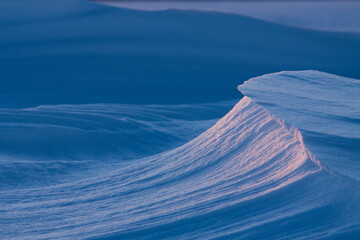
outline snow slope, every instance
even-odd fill
[[[359,109],[360,105],[360,81],[357,79],[352,79],[314,71],[302,71],[298,72],[283,72],[261,76],[250,80],[239,86],[239,90],[248,96],[253,98],[258,104],[265,107],[271,113],[300,129],[305,139],[309,144],[310,149],[323,163],[335,170],[352,177],[360,181],[360,113]]]
[[[150,104],[159,103],[163,104],[205,102],[212,102],[235,99],[240,96],[235,87],[242,81],[264,74],[286,70],[314,69],[348,77],[360,78],[360,69],[357,64],[360,60],[360,36],[356,34],[329,33],[298,29],[236,15],[206,12],[184,11],[145,12],[122,9],[76,0],[49,1],[45,0],[24,1],[20,0],[1,0],[0,5],[0,107],[26,107],[49,104],[127,103]]]
[[[225,114],[231,109],[235,101],[208,104],[172,105],[135,105],[113,104],[73,105],[45,105],[33,108],[19,109],[0,109],[0,189],[25,188],[63,183],[87,176],[95,175],[113,168],[118,165],[125,165],[130,161],[161,152],[181,145],[194,138],[214,124],[220,116]]]
[[[264,20],[297,27],[320,30],[335,31],[339,31],[360,32],[360,3],[356,1],[291,1],[210,1],[142,1],[105,0],[89,0],[117,7],[151,11],[156,11],[172,9],[187,10],[208,11],[238,14]]]
[[[226,239],[357,239],[360,235],[359,130],[359,80],[347,78],[360,78],[360,38],[358,34],[332,33],[303,30],[229,14],[186,11],[146,12],[119,9],[78,0],[44,1],[1,0],[0,8],[0,238],[9,239]],[[315,69],[345,76],[341,77],[315,71],[283,72],[252,79],[239,88],[247,96],[238,101],[223,101],[242,97],[235,87],[248,78],[283,70]],[[179,105],[160,105],[155,103],[183,103]]]
[[[45,186],[2,190],[0,197],[0,228],[4,237],[8,239],[37,238],[68,239],[80,238],[131,239],[328,239],[356,239],[360,232],[360,181],[323,168],[322,158],[312,154],[307,147],[312,148],[313,143],[304,141],[300,131],[267,111],[269,104],[256,103],[257,96],[254,91],[251,98],[246,96],[229,112],[213,126],[197,137],[179,147],[117,166],[107,171],[100,171],[97,176],[86,177],[62,184],[52,184]],[[298,97],[291,84],[297,83],[297,87],[306,86],[309,82],[338,81],[352,85],[353,80],[311,71],[283,73],[263,77],[274,84],[273,94],[280,96]],[[302,128],[302,122],[306,126],[313,116],[304,113],[303,119],[297,127]],[[253,82],[255,84],[261,81],[261,77],[245,83],[243,91]],[[294,82],[282,79],[293,75]],[[331,122],[322,121],[324,127],[331,126]],[[275,90],[279,82],[282,82],[281,89]],[[310,104],[311,109],[316,109],[316,104]],[[323,146],[328,147],[329,142],[322,142]],[[332,110],[324,107],[324,112]],[[360,105],[354,105],[358,111]]]

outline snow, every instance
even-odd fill
[[[356,1],[127,1],[115,0],[109,1],[103,0],[99,0],[94,2],[96,2],[112,6],[139,10],[156,11],[173,9],[207,11],[229,13],[242,15],[286,25],[319,30],[347,32],[360,32],[360,3]]]
[[[0,210],[4,213],[0,218],[0,227],[6,239],[33,238],[71,239],[76,238],[153,239],[170,238],[174,239],[201,238],[211,238],[262,239],[267,238],[278,239],[285,235],[290,238],[321,238],[331,236],[346,236],[355,237],[358,232],[360,207],[358,195],[360,188],[359,182],[334,173],[330,174],[305,147],[300,131],[271,114],[248,97],[244,97],[235,107],[213,126],[199,136],[180,147],[128,163],[98,175],[66,183],[42,187],[2,191]],[[320,221],[310,221],[315,215]],[[353,205],[351,211],[343,206]]]
[[[360,234],[359,121],[360,36],[353,33],[332,33],[300,29],[232,14],[170,10],[161,12],[135,11],[74,0],[51,1],[45,0],[2,0],[0,4],[0,230],[3,239],[197,239],[357,239]],[[278,71],[316,69],[320,71]],[[242,94],[235,89],[238,84]]]
[[[360,50],[359,46],[360,38],[359,34],[327,33],[298,29],[236,15],[207,12],[183,11],[146,12],[110,7],[78,0],[65,0],[55,3],[44,0],[23,1],[19,0],[0,1],[0,9],[4,9],[0,15],[1,28],[0,35],[0,107],[30,107],[39,105],[68,104],[119,103],[144,104],[173,104],[215,102],[242,98],[235,86],[247,79],[269,73],[285,70],[315,69],[347,77],[360,78]]]
[[[244,94],[251,97],[260,105],[264,106],[271,113],[300,129],[309,145],[311,152],[315,154],[322,163],[330,167],[334,170],[359,180],[360,172],[360,128],[359,124],[360,118],[359,110],[360,96],[360,81],[356,79],[347,78],[316,71],[309,71],[289,72],[285,71],[280,73],[270,74],[251,79],[239,86],[239,90]]]

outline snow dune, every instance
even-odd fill
[[[92,1],[117,7],[134,9],[139,10],[156,11],[173,9],[221,12],[225,13],[238,14],[264,20],[302,28],[316,29],[316,30],[360,32],[360,3],[357,1],[270,1],[135,1],[113,0],[94,0]]]
[[[261,196],[317,172],[321,168],[312,162],[296,131],[287,129],[284,124],[267,113],[246,96],[222,119],[213,127],[195,139],[177,149],[150,158],[143,161],[92,179],[48,188],[25,190],[15,193],[11,191],[2,195],[1,200],[10,203],[1,206],[8,210],[1,220],[5,224],[7,214],[22,216],[12,224],[6,224],[5,234],[9,239],[30,236],[38,238],[72,238],[117,232],[123,234],[136,233],[136,229],[145,229],[167,223],[202,215]],[[37,227],[24,227],[29,218]],[[43,218],[35,212],[42,208]],[[195,233],[201,235],[205,233],[199,229]],[[11,198],[7,199],[9,193]]]
[[[244,94],[251,97],[260,105],[265,107],[271,113],[300,129],[309,145],[310,150],[326,165],[337,171],[354,178],[360,181],[360,114],[359,110],[360,102],[360,81],[357,79],[346,78],[316,71],[284,72],[266,75],[248,80],[243,85],[239,86],[239,90]]]
[[[0,4],[0,230],[3,239],[195,239],[356,239],[360,234],[359,131],[359,115],[360,39],[359,34],[322,32],[300,29],[236,15],[210,12],[182,11],[147,12],[116,8],[75,0],[50,1],[46,0],[2,0]],[[294,71],[263,75],[284,70],[315,69],[332,73],[328,74],[316,71]],[[253,78],[239,87],[245,98],[235,88],[248,78]]]
[[[179,146],[194,138],[209,128],[218,120],[219,116],[226,114],[232,107],[236,101],[205,104],[177,105],[145,105],[105,104],[79,105],[45,105],[33,108],[19,109],[0,109],[0,189],[6,189],[42,186],[67,182],[87,176],[95,175],[113,168],[119,165],[125,165],[130,161],[165,151]]]
[[[199,136],[177,148],[121,165],[92,177],[87,177],[67,183],[33,188],[11,189],[2,192],[0,197],[1,205],[0,228],[7,239],[31,238],[42,239],[48,238],[57,239],[90,238],[123,239],[191,239],[195,238],[272,239],[281,239],[285,236],[292,239],[355,238],[360,232],[360,204],[359,200],[360,186],[359,181],[326,169],[322,164],[322,159],[315,156],[306,148],[313,145],[304,140],[299,130],[268,112],[266,104],[259,105],[249,97],[245,96],[221,119],[213,126]],[[352,85],[352,80],[347,81],[339,77],[310,71],[306,72],[281,73],[263,77],[270,81],[274,79],[274,86],[285,77],[293,76],[296,84],[305,86],[316,79],[320,82],[339,80]],[[292,91],[292,81],[284,81],[282,88],[288,87],[287,95],[297,97]],[[258,81],[254,79],[245,83],[243,91],[253,81],[255,85]],[[286,92],[279,90],[279,97]],[[303,118],[308,119],[306,113]]]
[[[315,69],[347,77],[360,78],[360,70],[358,66],[360,59],[360,38],[359,34],[331,33],[297,29],[237,15],[208,12],[182,11],[147,12],[116,8],[77,0],[50,1],[46,0],[5,0],[0,2],[0,26],[0,103],[2,107],[27,107],[48,104],[126,103],[149,104],[170,104],[202,102],[213,102],[240,98],[236,86],[242,81],[268,73],[291,70]]]

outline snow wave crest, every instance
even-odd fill
[[[246,96],[213,126],[194,139],[176,148],[118,165],[110,170],[100,172],[92,177],[88,176],[65,183],[27,188],[6,189],[0,192],[0,228],[5,239],[20,239],[25,238],[48,239],[101,238],[112,239],[206,239],[214,238],[241,239],[291,239],[356,238],[360,231],[360,186],[359,182],[345,176],[325,170],[307,148],[308,144],[301,131],[267,111],[270,104],[263,104],[265,109],[251,98]],[[91,105],[92,110],[77,111],[78,115],[100,110]],[[64,110],[60,108],[56,111],[58,115]],[[300,77],[302,72],[291,74]],[[159,118],[158,115],[149,114],[148,116]]]

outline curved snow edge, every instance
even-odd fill
[[[322,169],[330,173],[332,172],[331,170],[327,168],[320,164],[320,161],[310,152],[306,146],[306,145],[303,140],[303,137],[299,129],[297,128],[293,125],[289,123],[288,123],[272,114],[268,111],[262,105],[258,104],[255,100],[248,96],[241,90],[241,86],[254,79],[260,78],[269,75],[280,74],[290,72],[288,71],[281,71],[275,73],[265,74],[257,77],[251,78],[245,81],[237,87],[238,91],[240,91],[244,96],[244,98],[248,98],[251,102],[252,101],[262,109],[270,116],[283,128],[288,130],[300,143],[300,144],[304,146],[306,153],[312,161]],[[303,70],[299,72],[318,72],[320,71],[312,70]]]

